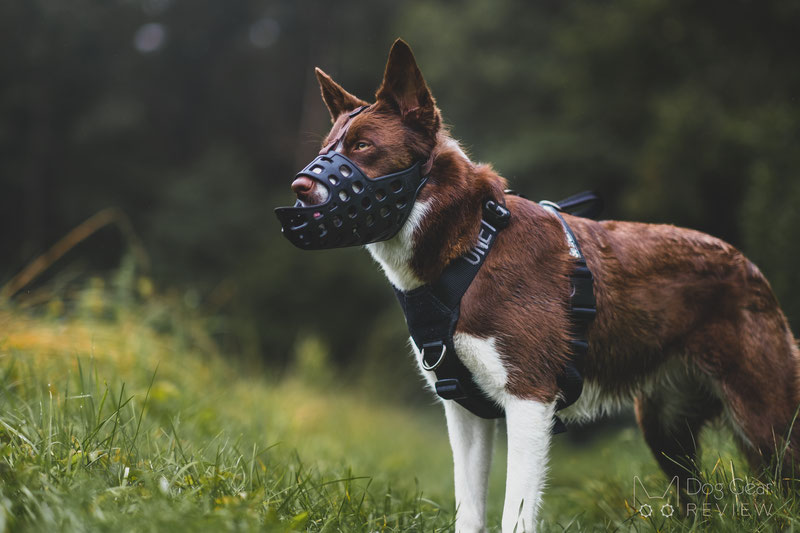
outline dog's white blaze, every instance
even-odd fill
[[[509,397],[505,405],[508,434],[508,457],[505,501],[502,522],[503,533],[536,531],[537,526],[536,519],[541,502],[547,470],[547,461],[555,404]]]
[[[394,286],[403,291],[408,291],[418,287],[423,284],[414,273],[410,264],[413,253],[413,237],[422,220],[428,211],[429,207],[427,202],[416,201],[408,218],[398,233],[391,239],[366,245],[367,249],[375,260],[380,264],[386,276]]]

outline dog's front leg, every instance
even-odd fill
[[[502,524],[503,533],[529,533],[536,530],[536,518],[540,504],[546,471],[549,444],[553,419],[553,405],[531,400],[512,398],[507,401],[505,406],[508,436],[508,456],[506,490]]]
[[[490,470],[495,424],[494,420],[487,420],[477,417],[453,401],[444,401],[448,430],[454,461],[454,478],[457,513],[456,518],[456,533],[472,533],[485,531],[485,513],[487,493],[488,475]]]

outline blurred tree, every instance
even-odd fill
[[[800,136],[800,70],[795,68],[800,5],[790,0],[705,2],[655,0],[442,2],[323,2],[319,0],[70,0],[11,0],[0,4],[0,184],[0,247],[3,251],[0,276],[6,279],[73,226],[105,206],[117,205],[127,212],[152,253],[156,279],[163,285],[192,289],[193,299],[221,316],[214,333],[232,349],[258,346],[275,361],[286,362],[303,331],[317,334],[335,362],[374,365],[404,357],[402,322],[390,289],[367,255],[354,249],[304,254],[280,237],[271,208],[292,201],[288,186],[295,171],[315,154],[329,123],[312,70],[319,65],[350,91],[369,100],[379,83],[388,47],[398,35],[408,39],[454,133],[477,160],[489,161],[530,197],[558,198],[584,188],[598,189],[607,198],[607,217],[681,224],[709,232],[742,247],[771,280],[796,330],[800,334],[799,253],[800,153],[794,148]],[[121,254],[103,233],[97,246],[81,245],[90,271],[115,265]]]
[[[800,181],[800,152],[792,148],[800,138],[800,72],[795,68],[800,4],[783,0],[760,3],[745,0],[703,2],[655,0],[622,0],[598,2],[521,2],[502,0],[489,4],[477,2],[434,4],[418,1],[405,8],[397,27],[414,45],[423,70],[458,138],[462,139],[478,159],[492,161],[516,188],[536,197],[560,198],[585,187],[601,191],[607,202],[606,217],[679,224],[706,231],[744,249],[770,279],[797,332],[800,327],[800,294],[797,290],[799,251],[789,243],[800,242],[797,188]]]

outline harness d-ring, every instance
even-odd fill
[[[430,343],[423,345],[421,353],[422,358],[421,365],[425,371],[432,371],[439,367],[443,360],[446,352],[446,345],[440,341],[436,342]],[[430,348],[440,348],[441,352],[436,362],[432,364],[428,364],[426,357],[426,349]]]

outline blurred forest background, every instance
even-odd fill
[[[756,2],[747,0],[466,1],[170,0],[10,0],[0,3],[0,222],[0,286],[80,222],[111,205],[127,214],[151,261],[138,267],[161,290],[176,293],[186,305],[209,317],[207,328],[227,353],[265,358],[277,368],[291,367],[297,357],[324,370],[326,359],[342,372],[357,370],[370,383],[391,379],[400,400],[421,397],[407,354],[406,330],[391,289],[365,252],[353,249],[309,253],[297,250],[282,238],[272,208],[293,202],[289,186],[295,172],[314,156],[330,124],[312,70],[318,65],[354,94],[370,100],[379,83],[390,44],[399,36],[408,41],[452,131],[476,160],[487,161],[528,197],[555,200],[586,188],[599,191],[606,198],[605,218],[671,223],[703,230],[739,246],[765,272],[795,329],[800,334],[800,68],[800,3],[790,0]],[[92,274],[113,272],[130,257],[131,240],[111,225],[74,248],[25,290],[46,284],[81,284]]]

